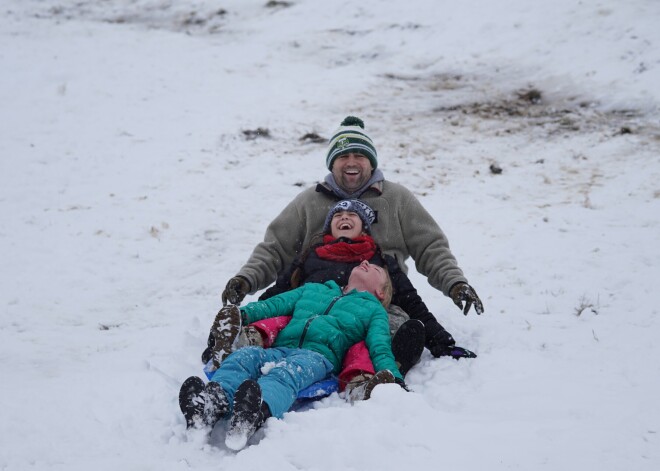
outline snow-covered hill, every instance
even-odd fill
[[[0,470],[221,469],[225,470],[540,469],[656,470],[660,465],[659,233],[660,229],[660,6],[655,0],[530,2],[521,0],[293,1],[240,0],[214,1],[117,0],[105,1],[5,0],[0,9],[0,366]],[[441,224],[465,273],[484,301],[486,314],[466,316],[409,267],[415,284],[434,313],[462,345],[479,353],[474,361],[435,360],[427,353],[407,378],[413,394],[392,386],[379,387],[370,401],[351,406],[336,395],[267,424],[248,448],[236,455],[224,448],[222,426],[208,439],[200,432],[187,432],[176,399],[181,381],[200,372],[199,358],[224,285],[248,257],[268,223],[295,194],[324,177],[324,145],[303,137],[313,133],[325,139],[348,113],[362,117],[376,143],[385,176],[410,187]]]

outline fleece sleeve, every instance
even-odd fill
[[[284,209],[268,226],[263,241],[256,246],[247,262],[237,274],[246,278],[250,283],[253,293],[266,287],[274,281],[278,273],[286,266],[290,265],[299,251],[306,231],[305,222],[298,211],[297,201],[301,194],[290,203]]]
[[[448,296],[450,288],[457,282],[468,282],[459,266],[456,259],[450,250],[448,240],[444,233],[432,217],[410,191],[405,190],[405,194],[401,205],[397,209],[404,240],[410,254],[415,261],[416,268],[419,273],[427,277],[430,284]]]

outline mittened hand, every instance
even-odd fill
[[[451,356],[453,359],[458,360],[461,358],[476,358],[477,356],[475,353],[462,347],[456,346],[457,345],[448,346],[436,345],[429,349],[434,357]]]
[[[483,304],[473,288],[466,283],[458,283],[453,286],[450,292],[450,296],[453,301],[459,308],[463,310],[464,315],[467,315],[470,308],[474,303],[475,312],[479,315],[484,312]],[[463,302],[465,302],[465,306],[463,308]]]
[[[239,305],[251,289],[250,283],[246,279],[241,276],[235,276],[229,280],[222,294],[222,298],[223,306],[226,306],[228,302],[235,305]]]

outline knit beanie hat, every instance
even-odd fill
[[[329,142],[326,160],[327,169],[331,170],[335,159],[339,156],[351,153],[358,153],[367,156],[374,170],[377,168],[377,154],[376,149],[371,139],[364,130],[364,123],[361,119],[351,116],[347,116],[342,122],[340,126],[335,132]]]
[[[338,202],[328,213],[324,224],[323,233],[328,235],[331,231],[331,222],[334,215],[339,212],[347,211],[356,213],[361,219],[363,226],[363,231],[368,234],[370,233],[371,224],[375,219],[375,214],[372,208],[362,201],[355,199],[343,200]]]

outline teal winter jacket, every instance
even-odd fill
[[[364,340],[376,371],[389,370],[398,378],[403,379],[396,365],[392,351],[387,313],[376,297],[369,293],[353,290],[345,294],[333,280],[323,284],[308,283],[296,289],[288,291],[263,301],[249,303],[241,309],[246,324],[267,318],[292,315],[291,321],[278,335],[273,347],[304,348],[321,354],[333,364],[335,374],[340,371],[345,354],[352,345]]]

